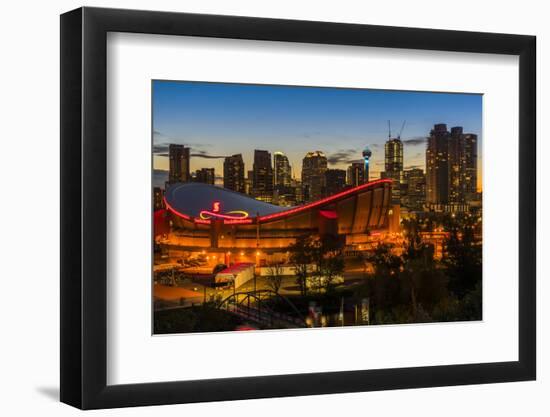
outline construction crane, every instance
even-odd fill
[[[406,120],[404,120],[398,135],[397,138],[398,139],[400,140],[401,136],[402,133],[406,123]]]
[[[391,139],[391,123],[389,119],[388,122],[388,139]]]

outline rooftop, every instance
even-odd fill
[[[348,189],[313,202],[293,207],[283,207],[259,201],[247,195],[223,188],[202,183],[175,183],[166,190],[165,199],[167,209],[178,216],[199,223],[209,224],[212,217],[224,218],[224,223],[233,224],[251,224],[255,216],[261,222],[272,221],[312,209],[321,209],[352,195],[361,193],[373,188],[384,187],[384,184],[391,185],[392,179],[380,179]],[[324,217],[332,215],[327,212]]]
[[[237,192],[217,186],[201,183],[177,183],[172,185],[166,190],[165,199],[168,205],[173,209],[181,213],[194,217],[199,217],[202,211],[212,211],[214,202],[220,202],[219,213],[228,213],[234,211],[246,211],[250,217],[263,216],[280,212],[289,209],[288,207],[283,207],[263,202]]]

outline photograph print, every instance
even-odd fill
[[[152,80],[152,244],[153,334],[170,334],[283,329],[296,329],[475,321],[482,320],[482,94],[456,93]]]

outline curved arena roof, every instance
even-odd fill
[[[365,227],[379,225],[383,222],[383,215],[389,204],[389,194],[392,180],[387,179],[373,181],[341,192],[314,202],[294,207],[283,207],[259,201],[247,195],[216,186],[200,183],[179,183],[171,185],[166,191],[165,196],[166,208],[175,215],[186,220],[196,223],[208,224],[212,218],[222,218],[226,224],[237,224],[266,223],[293,218],[297,215],[315,211],[321,211],[329,216],[325,210],[332,210],[333,215],[352,217],[355,224],[360,217],[366,217],[360,221]],[[370,213],[377,209],[376,220]],[[362,216],[355,208],[361,210]]]
[[[169,209],[176,214],[184,214],[190,217],[200,217],[200,212],[212,209],[213,202],[220,202],[222,212],[240,211],[247,211],[251,217],[259,215],[263,216],[280,212],[288,208],[267,203],[257,200],[246,195],[224,188],[212,185],[201,183],[178,183],[170,186],[166,191],[165,196],[165,200]]]

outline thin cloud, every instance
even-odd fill
[[[167,143],[161,143],[159,144],[153,144],[152,150],[153,154],[157,155],[158,156],[168,156],[169,144]]]
[[[198,153],[192,153],[191,155],[192,157],[196,157],[208,159],[222,159],[228,157],[224,155],[212,155],[207,152],[207,151],[200,150],[196,152]]]
[[[427,141],[427,137],[423,136],[417,136],[419,137],[414,137],[401,141],[405,144],[410,145],[419,145],[423,144]]]
[[[357,162],[361,160],[356,158],[360,155],[359,151],[355,149],[342,149],[328,156],[327,161],[331,164],[339,164]]]
[[[208,147],[212,145],[206,144],[187,144],[187,146],[196,151],[196,153],[193,153],[192,156],[207,158],[223,158],[226,156],[209,155],[208,152],[195,148]],[[153,144],[152,151],[155,156],[159,156],[168,157],[169,155],[169,147],[170,143],[156,143],[158,144]]]

